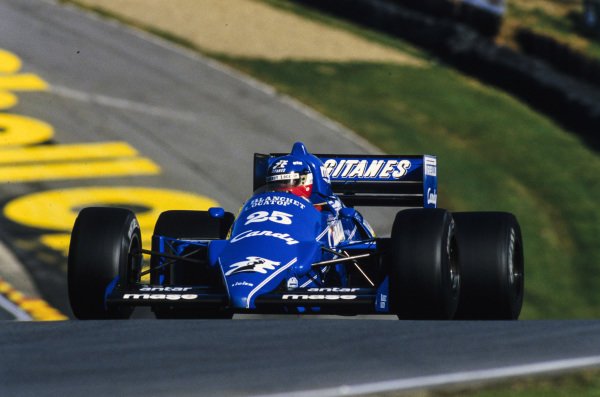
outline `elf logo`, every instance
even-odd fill
[[[255,272],[265,274],[270,270],[274,270],[280,263],[263,258],[254,256],[248,256],[246,260],[235,263],[229,266],[230,270],[224,274],[229,277],[230,275],[245,272]]]

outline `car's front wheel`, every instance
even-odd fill
[[[141,235],[138,222],[133,212],[126,209],[98,207],[90,207],[82,210],[76,219],[71,236],[68,260],[68,289],[71,308],[74,315],[80,319],[94,319],[127,318],[131,315],[133,308],[127,307],[107,307],[105,303],[105,296],[108,285],[119,277],[118,281],[122,283],[132,283],[137,281],[142,265],[141,244]]]

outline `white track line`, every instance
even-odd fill
[[[15,317],[16,320],[23,321],[31,321],[33,320],[31,316],[25,312],[12,302],[6,298],[0,293],[0,307]]]
[[[190,112],[183,112],[172,109],[164,108],[125,99],[96,94],[91,94],[86,92],[75,90],[64,86],[50,85],[50,92],[58,96],[86,103],[102,105],[102,106],[115,108],[123,110],[133,111],[150,115],[191,122],[197,122],[201,119],[195,114]]]
[[[377,393],[446,386],[484,381],[488,381],[539,374],[573,370],[600,366],[600,356],[592,356],[579,358],[565,359],[528,364],[487,369],[418,377],[353,385],[343,385],[336,387],[299,391],[294,391],[272,394],[256,395],[252,397],[327,397],[350,396]]]

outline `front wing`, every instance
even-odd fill
[[[258,296],[255,301],[256,309],[246,310],[234,310],[240,313],[258,313],[265,314],[272,313],[319,314],[384,314],[389,313],[389,303],[387,289],[387,280],[378,288],[318,288],[296,289],[291,291],[271,292]],[[105,302],[108,307],[122,306],[181,307],[188,309],[198,308],[198,310],[229,307],[229,297],[227,293],[201,287],[140,285],[134,288],[122,289],[117,287],[107,294]]]

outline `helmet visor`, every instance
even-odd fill
[[[274,191],[278,191],[295,188],[295,187],[312,185],[313,182],[312,177],[312,173],[299,173],[293,172],[288,174],[272,175],[267,177],[267,190]]]

